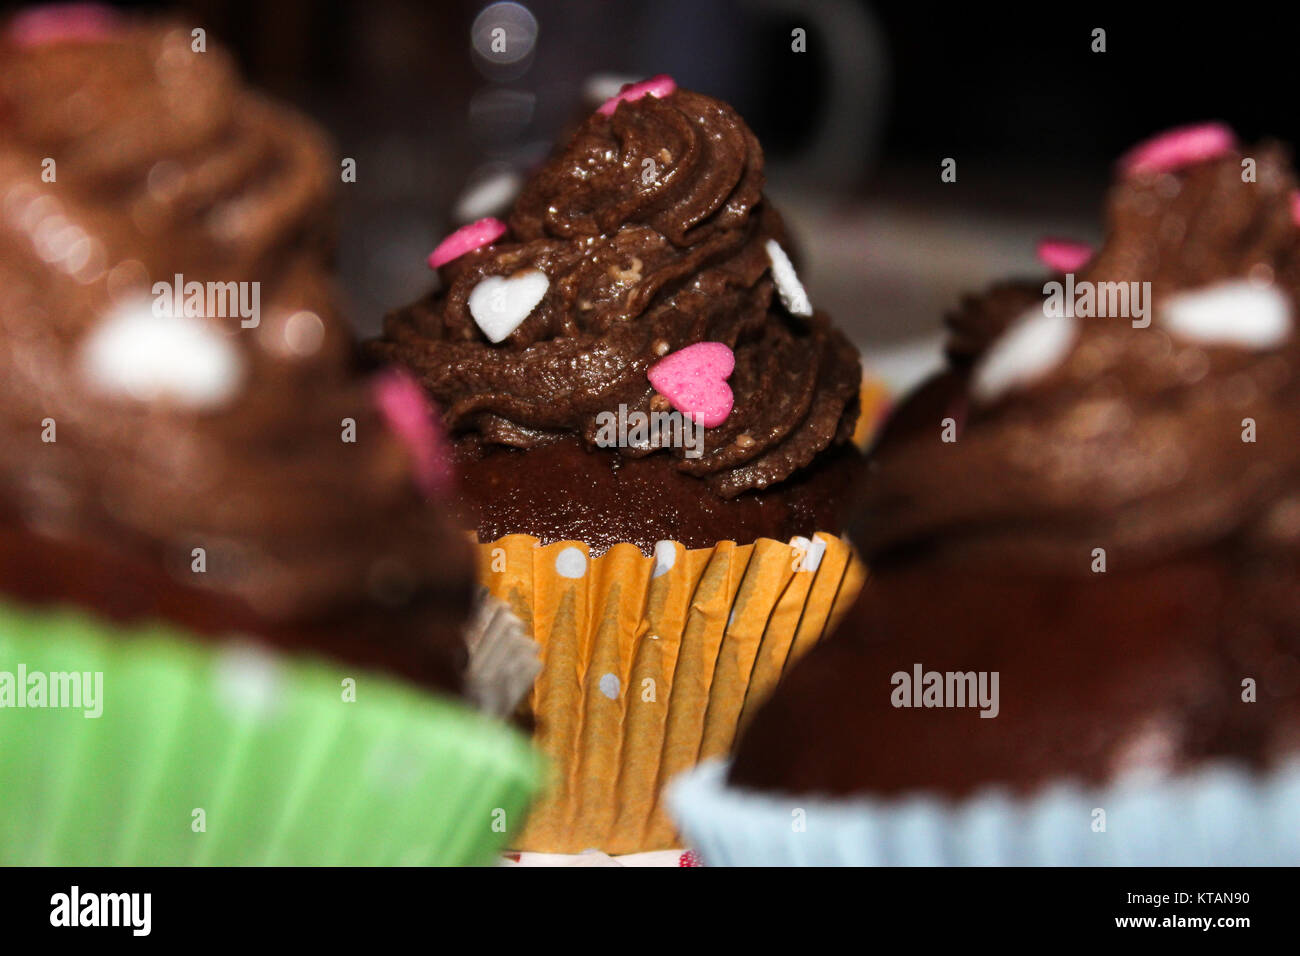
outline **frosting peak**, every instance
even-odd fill
[[[755,137],[731,107],[707,96],[682,90],[662,99],[651,96],[620,104],[611,116],[593,115],[545,170],[526,184],[509,219],[514,236],[522,242],[547,236],[562,238],[596,237],[617,232],[623,226],[648,225],[676,247],[693,246],[718,233],[744,225],[763,196],[762,152]]]

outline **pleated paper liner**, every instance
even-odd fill
[[[541,668],[540,649],[528,635],[522,622],[505,604],[482,591],[477,602],[477,611],[465,631],[468,661],[465,677],[465,694],[480,711],[501,718],[508,718],[531,690],[534,681]]]
[[[860,389],[860,410],[852,440],[860,450],[867,451],[892,407],[892,396],[887,386],[882,381],[865,376]]]
[[[827,632],[861,587],[865,572],[849,545],[838,537],[819,533],[814,541],[782,542],[765,538],[743,547],[727,541],[707,549],[687,550],[678,542],[661,542],[649,558],[631,544],[619,544],[594,560],[583,543],[568,541],[541,547],[532,536],[512,535],[478,547],[482,582],[518,615],[541,648],[543,666],[527,704],[535,721],[534,742],[548,759],[548,782],[511,849],[566,854],[594,847],[612,855],[682,846],[660,800],[665,781],[701,760],[727,754],[740,726],[789,665]]]
[[[231,865],[488,864],[518,830],[538,772],[537,759],[523,738],[499,722],[391,679],[267,653],[247,645],[218,645],[191,640],[163,626],[124,631],[76,612],[36,611],[0,604],[0,835],[0,865]],[[60,698],[82,707],[16,707],[20,667],[30,696],[33,674],[90,674],[102,674],[102,715],[87,716],[86,699]],[[355,679],[355,701],[344,701],[344,680]]]
[[[694,768],[668,785],[669,803],[688,840],[708,866],[1208,866],[1300,866],[1300,758],[1259,775],[1227,763],[1214,763],[1156,779],[1134,774],[1103,788],[1083,788],[1065,780],[1027,797],[992,788],[956,802],[921,794],[892,799],[790,795],[745,790],[726,784],[727,763],[717,760]]]

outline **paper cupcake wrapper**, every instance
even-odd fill
[[[466,695],[480,711],[498,717],[508,717],[529,693],[541,668],[540,647],[528,637],[522,621],[503,603],[484,592],[480,596],[476,612],[466,631],[466,644],[469,658],[465,677]]]
[[[860,411],[852,440],[859,449],[865,452],[870,446],[892,408],[892,397],[887,386],[879,380],[869,377],[865,377],[860,389]]]
[[[1260,776],[1230,766],[1214,765],[1155,781],[1132,778],[1109,787],[1089,789],[1062,784],[1025,799],[992,790],[952,804],[930,796],[884,800],[772,795],[726,786],[726,763],[718,761],[699,766],[670,783],[667,800],[686,838],[707,865],[740,866],[1014,865],[1237,866],[1300,864],[1300,761]]]
[[[584,543],[569,541],[541,547],[532,536],[514,535],[478,547],[482,582],[518,615],[541,648],[543,667],[527,703],[535,723],[534,743],[548,759],[549,777],[522,835],[510,844],[514,850],[569,854],[591,848],[615,855],[682,845],[660,801],[663,783],[700,760],[728,753],[739,727],[771,690],[787,666],[826,633],[860,588],[865,572],[849,545],[836,536],[820,534],[790,543],[764,539],[745,546],[723,541],[712,548],[689,550],[678,542],[660,542],[650,558],[630,544],[619,544],[594,560]]]
[[[249,645],[204,643],[161,626],[123,630],[75,612],[36,611],[0,604],[0,820],[0,865],[228,865],[489,864],[519,826],[538,768],[524,738],[487,717],[394,680],[258,650]],[[32,701],[33,674],[63,674],[102,675],[102,715],[89,718],[65,681],[60,701],[81,707],[17,707],[13,694],[21,682]],[[343,700],[347,678],[355,680],[355,701]]]

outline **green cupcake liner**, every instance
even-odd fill
[[[525,808],[539,774],[539,759],[522,736],[501,723],[389,678],[267,652],[251,645],[206,643],[161,626],[124,630],[73,611],[38,611],[0,604],[0,865],[466,865],[491,863],[510,838],[522,831]],[[102,716],[88,717],[84,708],[4,706],[6,673],[13,687],[21,665],[28,674],[102,673]],[[355,678],[355,702],[344,702],[342,681]]]

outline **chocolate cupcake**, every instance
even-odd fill
[[[1178,129],[1126,156],[1107,202],[1108,239],[1075,273],[1054,276],[1031,306],[1003,288],[965,308],[989,333],[960,339],[974,361],[943,416],[881,440],[856,533],[873,580],[835,635],[803,660],[748,728],[729,771],[714,765],[673,791],[681,825],[713,862],[1251,864],[1300,862],[1294,819],[1300,807],[1300,496],[1300,457],[1291,438],[1300,397],[1300,343],[1294,325],[1300,294],[1300,231],[1295,216],[1296,183],[1285,151],[1274,143],[1240,150],[1223,126]],[[807,830],[791,832],[791,808],[800,808]]]
[[[324,138],[307,120],[246,90],[222,49],[193,50],[189,29],[120,20],[109,11],[76,6],[20,16],[0,40],[0,338],[0,704],[9,709],[0,772],[0,858],[7,862],[324,862],[481,860],[499,840],[485,815],[482,833],[466,839],[461,819],[428,820],[427,801],[483,808],[446,777],[477,776],[490,805],[520,811],[530,762],[518,741],[450,701],[462,686],[466,627],[475,589],[467,543],[434,502],[447,470],[420,389],[397,372],[364,378],[328,272],[332,161]],[[85,674],[86,713],[23,709],[62,706],[14,675]],[[210,813],[211,832],[190,827]],[[75,793],[76,814],[59,811]]]
[[[762,153],[754,136],[730,106],[659,77],[627,88],[581,124],[570,141],[525,184],[506,221],[482,220],[451,235],[429,258],[441,271],[441,288],[389,316],[374,353],[411,370],[439,406],[454,445],[465,522],[477,532],[485,583],[526,621],[543,648],[544,670],[530,702],[540,744],[556,766],[556,786],[535,812],[521,849],[630,851],[672,846],[677,837],[658,808],[658,782],[702,756],[727,752],[740,712],[765,692],[789,659],[818,637],[840,596],[855,591],[860,575],[840,534],[842,509],[861,461],[852,440],[862,382],[858,353],[824,315],[814,311],[785,251],[787,240],[778,215],[763,195]]]
[[[616,111],[594,113],[567,144],[527,182],[499,236],[443,265],[443,287],[388,317],[377,354],[410,368],[441,407],[455,443],[467,518],[483,542],[522,532],[544,541],[583,540],[594,555],[628,541],[648,554],[660,540],[677,540],[689,548],[711,547],[719,540],[783,539],[836,527],[857,456],[851,442],[862,376],[857,351],[823,314],[814,313],[781,247],[787,243],[779,217],[763,196],[762,153],[752,133],[729,106],[701,94],[678,90],[621,101]],[[703,422],[699,443],[673,442],[653,428],[644,440],[609,441],[607,425],[674,413]],[[692,391],[662,371],[683,349],[716,342],[729,369]],[[708,374],[709,368],[677,359],[689,373]]]

